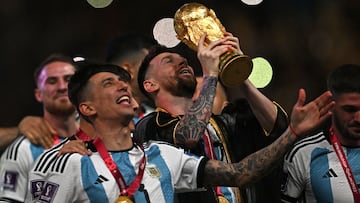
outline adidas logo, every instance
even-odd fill
[[[100,183],[104,182],[109,180],[105,177],[101,175],[99,175],[94,184],[102,184]]]
[[[334,170],[330,168],[323,176],[323,178],[327,178],[338,177]]]

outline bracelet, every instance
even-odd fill
[[[289,124],[289,128],[290,132],[296,136],[296,137],[300,137],[299,136],[295,131],[291,125],[292,124]]]

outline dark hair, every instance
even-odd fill
[[[143,60],[138,72],[138,84],[139,88],[143,94],[152,99],[150,95],[148,93],[144,88],[143,83],[145,79],[145,76],[149,66],[151,60],[157,56],[158,55],[162,53],[168,52],[173,53],[177,53],[177,51],[175,49],[166,47],[161,45],[159,45],[152,47],[149,51],[149,53],[145,56],[144,60]]]
[[[71,78],[68,84],[68,95],[70,100],[77,110],[80,115],[84,118],[89,121],[79,110],[79,105],[85,98],[84,90],[87,85],[88,80],[94,75],[101,72],[109,72],[119,76],[119,79],[126,82],[130,82],[131,77],[129,73],[124,69],[119,66],[111,64],[101,63],[93,61],[87,60],[82,60],[84,61],[74,62],[77,69],[75,73]]]
[[[40,64],[35,70],[33,75],[35,83],[37,86],[38,78],[41,72],[44,68],[45,66],[53,62],[63,62],[68,63],[72,65],[74,65],[74,63],[71,57],[61,53],[54,53],[49,56],[43,61]]]
[[[154,39],[146,35],[132,33],[128,33],[123,35],[122,35],[115,38],[109,43],[106,49],[106,61],[109,63],[116,63],[121,62],[125,57],[128,61],[128,56],[137,53],[143,49],[150,49],[152,46],[157,45],[157,41]]]
[[[344,93],[350,93],[354,92],[356,93],[360,93],[360,65],[350,64],[345,64],[340,66],[330,73],[327,80],[327,84],[328,88],[334,95]]]

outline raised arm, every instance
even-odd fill
[[[278,110],[283,111],[278,105],[276,105],[268,98],[253,85],[249,79],[247,79],[240,85],[238,89],[248,102],[255,116],[264,130],[269,133],[273,130],[278,114]],[[243,54],[242,49],[241,51],[239,41],[237,37],[232,37],[233,46],[239,54]],[[232,34],[227,32],[224,36],[233,36]],[[279,112],[285,114],[285,112]]]
[[[271,132],[274,126],[277,116],[278,107],[268,98],[262,93],[247,79],[244,83],[240,85],[240,90],[243,94],[247,100],[255,116],[264,130],[267,132]]]
[[[199,96],[191,107],[184,116],[183,116],[178,125],[175,133],[177,134],[175,142],[178,144],[186,143],[187,145],[192,142],[196,143],[203,134],[212,112],[212,108],[215,95],[216,91],[216,86],[218,81],[219,67],[218,69],[219,60],[220,56],[227,51],[231,50],[231,51],[235,50],[230,41],[230,37],[226,37],[223,39],[212,42],[207,46],[205,47],[204,43],[206,35],[205,33],[201,38],[199,43],[198,50],[198,57],[202,67],[203,73],[203,81]]]
[[[299,92],[299,96],[297,102],[293,108],[289,127],[277,140],[268,146],[248,156],[238,163],[230,164],[214,160],[210,160],[206,163],[203,184],[206,186],[210,186],[221,185],[242,187],[255,182],[267,174],[280,163],[284,154],[290,149],[295,141],[317,127],[332,114],[329,111],[334,104],[331,100],[331,93],[328,91],[324,93],[314,100],[304,106],[306,96],[305,92],[302,88]]]

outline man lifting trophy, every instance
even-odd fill
[[[187,3],[176,11],[174,19],[174,28],[178,38],[182,41],[189,47],[197,52],[197,49],[199,40],[203,33],[207,32],[207,37],[206,42],[212,42],[224,38],[224,34],[226,31],[224,27],[216,16],[214,11],[199,3]],[[220,57],[219,70],[219,79],[225,86],[232,87],[240,84],[247,79],[251,72],[253,64],[251,58],[241,53],[227,52]]]

